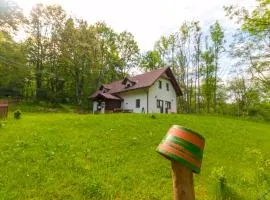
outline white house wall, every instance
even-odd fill
[[[177,112],[176,101],[176,94],[175,90],[173,86],[169,80],[163,78],[159,78],[149,89],[149,113],[160,113],[160,109],[158,108],[157,107],[157,99],[162,100],[164,101],[164,110],[165,108],[165,101],[168,101],[171,102],[171,112]],[[162,82],[162,88],[160,89],[158,84],[160,79]],[[169,83],[169,91],[167,91],[166,87],[166,83]]]
[[[122,103],[122,109],[128,109],[133,110],[134,113],[142,113],[143,107],[146,114],[147,112],[147,90],[149,89],[136,89],[138,90],[133,90],[119,94],[120,97],[125,100]],[[140,99],[140,108],[136,108],[136,99]]]
[[[98,102],[97,101],[93,101],[93,114],[96,110],[97,112],[97,108]]]

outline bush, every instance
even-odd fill
[[[16,110],[14,113],[14,119],[20,119],[21,117],[22,112],[20,110]]]
[[[4,121],[1,121],[0,119],[0,128],[1,128],[5,125]]]
[[[252,117],[258,115],[258,113],[261,111],[257,108],[250,108],[248,111],[248,115]]]
[[[155,119],[157,118],[153,113],[150,117],[150,118]]]
[[[270,110],[269,108],[265,106],[264,108],[263,106],[260,108],[250,108],[248,111],[248,115],[251,119],[259,121],[270,121]]]

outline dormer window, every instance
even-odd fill
[[[109,88],[104,87],[104,85],[102,85],[99,90],[104,93],[108,93],[110,90]]]
[[[128,88],[133,86],[137,83],[133,81],[132,78],[128,77],[124,78],[124,80],[122,82],[123,85],[125,85],[125,88]]]
[[[105,93],[109,92],[109,89],[105,88],[103,89],[103,93]]]

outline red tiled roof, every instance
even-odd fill
[[[103,93],[102,91],[98,91],[96,92],[88,98],[93,98],[100,97],[100,96],[105,98],[108,99],[121,100],[121,98],[120,98],[108,93]]]
[[[107,84],[103,84],[103,87],[110,90],[106,93],[105,94],[111,93],[109,94],[115,94],[127,91],[136,89],[149,87],[154,84],[157,79],[163,74],[166,73],[166,74],[170,79],[173,85],[177,95],[182,95],[182,93],[179,86],[176,81],[174,76],[170,68],[168,67],[164,68],[162,68],[149,72],[132,77],[128,77],[128,81],[129,80],[135,83],[135,84],[128,87],[127,88],[125,84],[122,84],[123,80],[115,81],[111,83]],[[91,99],[92,97],[94,94],[90,96]]]

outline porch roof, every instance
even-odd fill
[[[97,91],[97,92],[90,96],[89,99],[96,99],[102,97],[106,99],[118,100],[122,100],[122,98],[118,97],[108,93],[100,92],[102,91]]]

